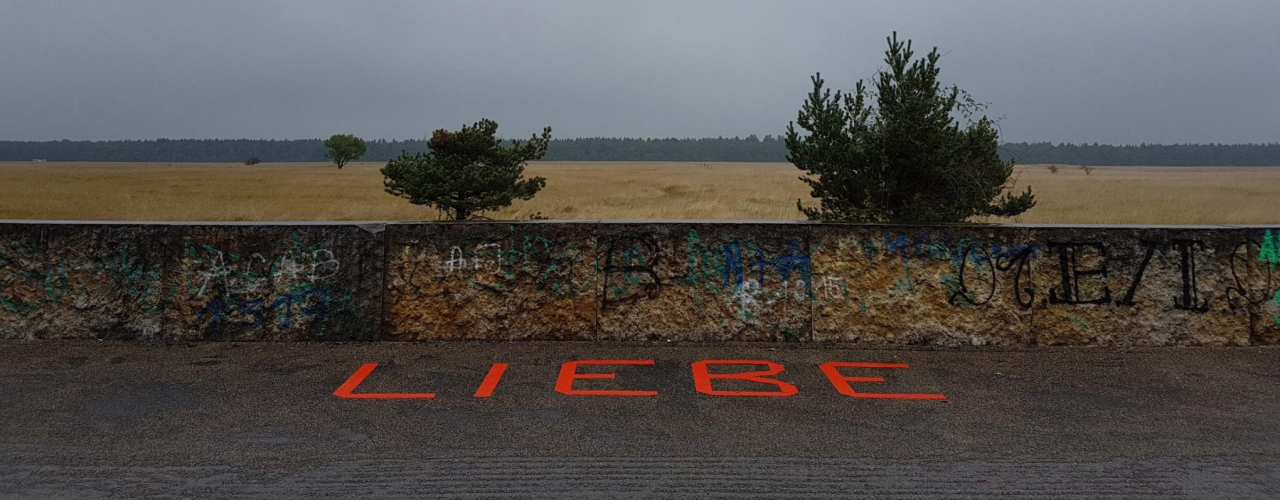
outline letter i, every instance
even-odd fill
[[[477,398],[487,398],[491,396],[497,385],[508,367],[508,363],[494,363],[474,395]]]

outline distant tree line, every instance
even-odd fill
[[[1021,164],[1049,164],[1129,166],[1280,166],[1280,143],[1260,144],[1151,144],[1129,145],[1079,144],[1026,143],[1003,143],[999,150],[1002,157],[1013,159]]]
[[[34,159],[53,161],[141,162],[244,162],[253,157],[265,162],[328,162],[322,139],[284,140],[237,139],[157,139],[110,141],[0,141],[0,161],[28,161]],[[1075,165],[1239,166],[1280,166],[1280,143],[1262,144],[1143,144],[1139,145],[1057,144],[1043,143],[1004,143],[998,148],[1001,158],[1023,164],[1053,163]],[[694,162],[784,162],[788,151],[781,136],[685,139],[597,138],[551,139],[544,161],[671,161]],[[414,154],[428,152],[427,140],[367,140],[367,151],[361,161],[384,163],[404,153]]]

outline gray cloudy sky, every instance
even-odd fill
[[[556,137],[618,136],[689,137],[778,134],[793,119],[815,71],[841,89],[879,69],[885,38],[893,29],[923,48],[938,46],[945,52],[942,77],[992,105],[988,113],[1000,117],[1004,140],[1124,143],[1151,142],[1280,142],[1280,1],[938,1],[934,2],[668,1],[268,1],[0,0],[0,140],[186,138],[312,138],[340,132],[383,138],[420,137],[439,127],[453,128],[485,116],[501,122],[503,136],[525,136],[550,124]]]

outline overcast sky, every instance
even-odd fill
[[[1280,1],[995,1],[879,2],[619,1],[255,1],[0,0],[0,140],[195,138],[310,138],[350,132],[369,138],[419,138],[438,128],[455,128],[483,117],[498,120],[504,137],[526,136],[549,124],[556,136],[706,137],[780,133],[794,117],[816,71],[840,89],[880,69],[886,37],[893,29],[923,50],[936,45],[943,51],[942,77],[992,105],[988,113],[1002,118],[1003,140],[1070,142],[1280,142]]]

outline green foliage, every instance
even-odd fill
[[[516,199],[529,200],[546,184],[543,177],[521,178],[526,162],[540,159],[545,155],[550,139],[551,127],[546,127],[542,133],[526,141],[502,141],[496,137],[498,123],[487,119],[481,121],[455,132],[440,130],[434,132],[428,144],[429,152],[410,154],[406,152],[391,160],[381,171],[385,177],[384,186],[387,192],[408,199],[412,204],[432,206],[449,219],[459,221],[479,217],[486,211],[509,206]]]
[[[886,68],[874,76],[875,91],[868,92],[860,80],[851,94],[826,90],[820,74],[812,77],[813,88],[794,123],[789,123],[785,143],[789,151],[787,160],[809,175],[800,178],[811,187],[811,195],[822,202],[817,209],[796,205],[811,220],[882,222],[960,222],[974,216],[1009,216],[1022,213],[1036,204],[1029,188],[1017,196],[1008,191],[1014,163],[1002,161],[997,151],[999,134],[985,115],[975,122],[968,118],[981,107],[955,86],[943,88],[938,80],[940,56],[936,48],[923,58],[914,60],[910,41],[898,42],[895,32],[885,53]],[[967,126],[962,127],[956,115],[966,118]],[[796,131],[797,124],[807,132],[804,136]],[[877,102],[868,104],[868,96]]]
[[[336,134],[323,142],[326,152],[325,157],[331,159],[340,169],[350,161],[361,158],[366,152],[366,142],[362,139],[353,135]]]

